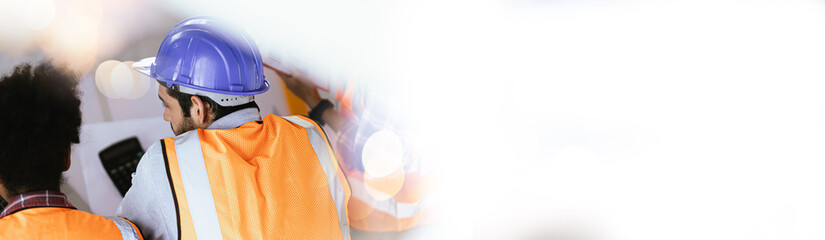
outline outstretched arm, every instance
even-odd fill
[[[276,71],[281,79],[283,80],[288,89],[305,102],[311,109],[314,108],[323,100],[317,92],[318,87],[316,86],[298,71],[294,71],[292,75],[277,71]],[[327,108],[321,115],[321,119],[331,127],[335,132],[340,132],[348,120],[331,108]]]

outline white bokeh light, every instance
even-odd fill
[[[115,99],[123,98],[126,99],[137,99],[145,96],[148,91],[151,84],[151,79],[144,75],[132,69],[131,66],[135,62],[129,61],[122,62],[115,60],[108,60],[99,65],[95,73],[95,83],[98,90],[107,97]]]
[[[103,62],[99,64],[97,69],[95,73],[95,84],[99,92],[100,92],[105,96],[111,98],[119,98],[117,94],[112,87],[112,83],[111,79],[114,68],[122,63],[115,60],[109,60]]]
[[[123,63],[118,63],[113,69],[111,73],[111,85],[113,90],[115,94],[118,98],[124,98],[129,95],[132,90],[134,82],[132,71],[130,67]]]
[[[387,177],[402,166],[403,150],[400,138],[394,133],[388,130],[382,130],[370,136],[364,146],[362,154],[362,161],[366,174],[376,178]]]

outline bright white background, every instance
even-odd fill
[[[518,1],[505,3],[475,4],[457,20],[450,12],[417,27],[412,35],[427,43],[426,32],[440,38],[411,51],[410,82],[421,91],[436,92],[415,99],[422,126],[435,149],[442,149],[432,160],[444,163],[451,223],[472,222],[472,232],[458,235],[484,239],[825,239],[825,135],[823,118],[825,85],[825,1]],[[455,19],[449,24],[442,24],[441,19]]]

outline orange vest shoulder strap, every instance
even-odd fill
[[[339,223],[345,240],[350,238],[349,230],[350,231],[347,206],[352,193],[348,182],[336,158],[331,146],[328,138],[322,127],[312,120],[304,116],[296,116],[283,117],[283,118],[306,129],[309,140],[327,177],[331,194],[338,210]],[[266,118],[270,120],[275,117],[270,115]]]

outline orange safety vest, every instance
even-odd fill
[[[74,209],[54,207],[37,207],[22,210],[0,219],[0,239],[47,239],[51,240],[88,239],[112,239],[139,240],[143,239],[137,227],[126,219],[114,217],[108,218]]]
[[[346,208],[351,192],[323,130],[313,121],[301,116],[281,117],[267,114],[262,123],[252,121],[233,129],[200,129],[162,140],[163,151],[178,216],[178,231],[180,239],[214,238],[233,239],[350,239]]]

